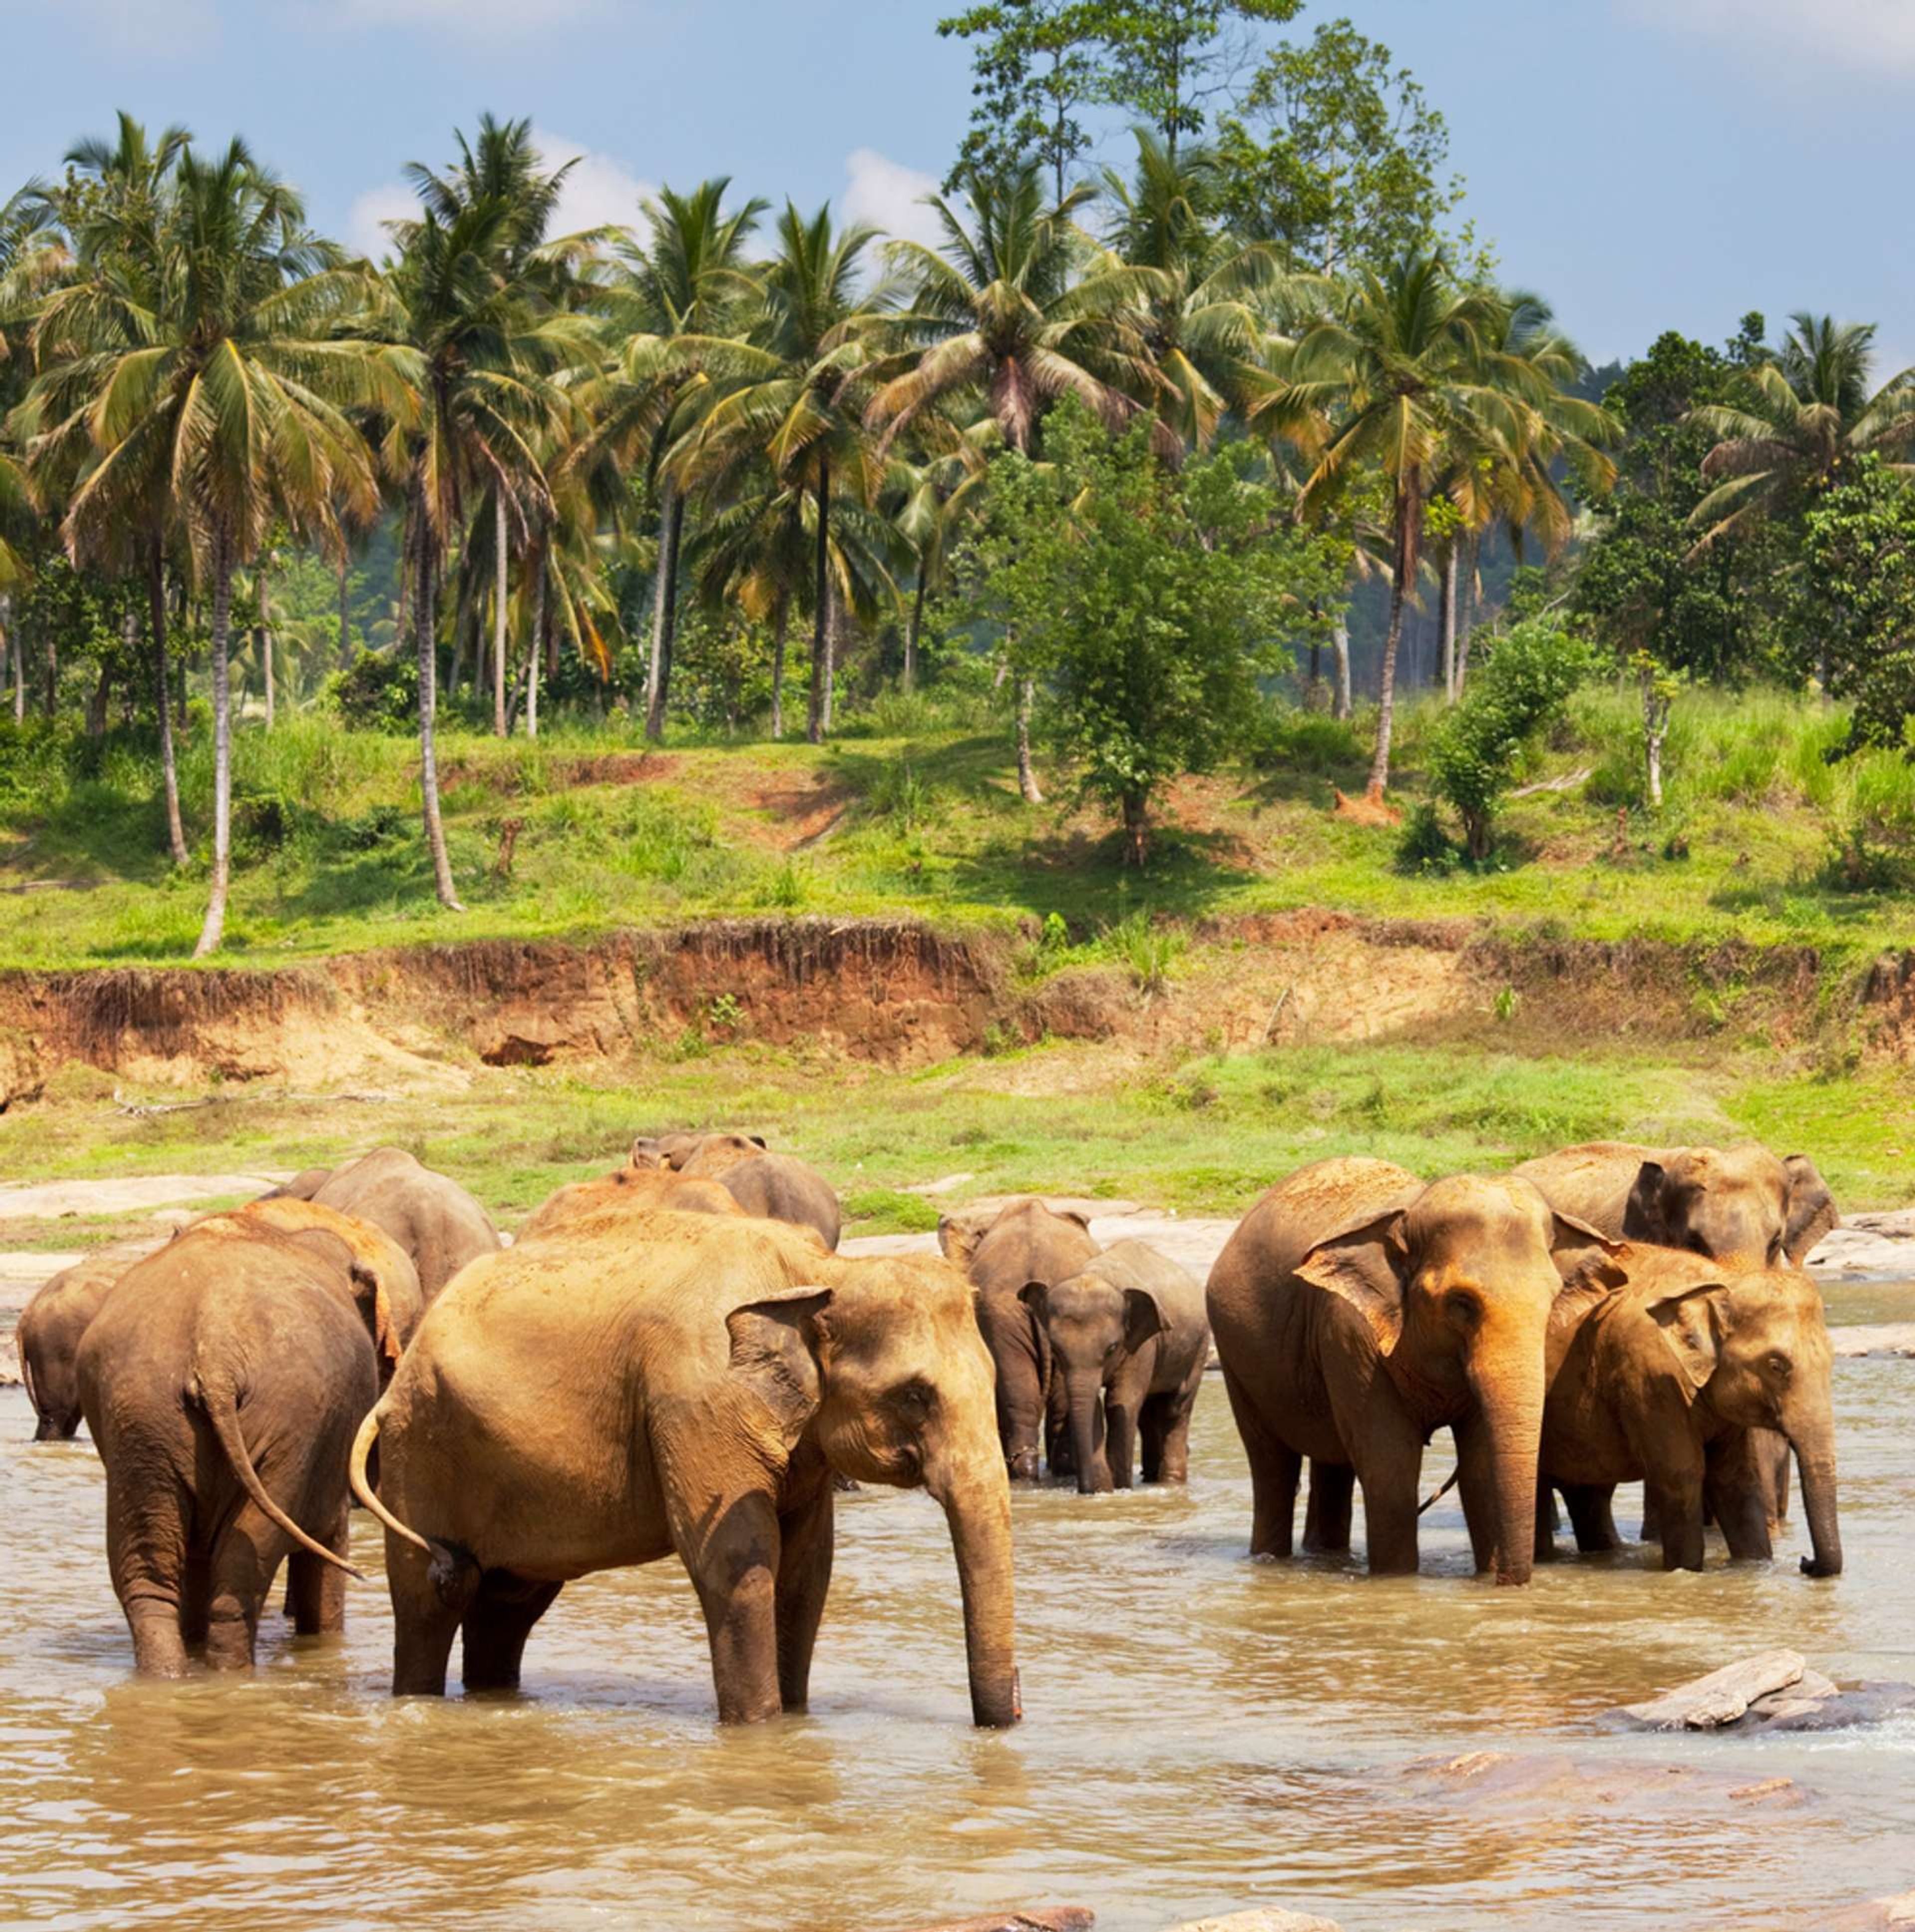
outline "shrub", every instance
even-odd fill
[[[1532,735],[1560,712],[1570,695],[1595,670],[1594,652],[1583,638],[1555,621],[1532,618],[1518,624],[1494,643],[1465,698],[1438,728],[1431,744],[1430,764],[1433,788],[1461,817],[1469,855],[1479,862],[1489,854],[1495,812],[1512,782],[1517,755]]]
[[[1415,807],[1406,824],[1397,846],[1396,862],[1399,870],[1415,874],[1444,874],[1453,868],[1458,856],[1455,846],[1445,832],[1434,806],[1425,802]]]
[[[326,694],[344,722],[353,728],[402,734],[414,730],[418,716],[418,667],[415,657],[404,652],[376,652],[362,648],[347,668],[334,673],[328,680]]]

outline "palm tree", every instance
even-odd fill
[[[1115,216],[1106,240],[1113,260],[1154,272],[1155,280],[1135,292],[1141,355],[1133,361],[1144,377],[1138,396],[1151,404],[1185,447],[1207,448],[1224,413],[1252,382],[1266,329],[1259,301],[1283,286],[1277,254],[1265,244],[1242,244],[1223,233],[1217,221],[1220,187],[1217,160],[1208,147],[1187,148],[1174,155],[1153,130],[1136,130],[1139,154],[1133,181],[1105,170],[1103,191]]]
[[[422,815],[440,904],[460,910],[440,817],[436,759],[437,585],[453,536],[464,528],[467,503],[492,492],[495,533],[500,503],[515,504],[529,522],[549,512],[550,490],[538,453],[564,411],[554,377],[590,351],[590,324],[562,306],[561,274],[597,238],[542,238],[564,171],[537,175],[527,124],[496,124],[488,118],[476,154],[461,140],[465,164],[443,177],[415,163],[410,170],[424,204],[419,218],[391,224],[399,256],[386,279],[384,309],[375,327],[388,345],[387,364],[407,384],[407,404],[391,419],[384,446],[388,470],[402,480],[415,641],[419,664]],[[500,724],[503,650],[494,646],[495,724]]]
[[[1780,352],[1739,374],[1734,400],[1692,410],[1688,419],[1718,439],[1703,464],[1703,476],[1716,484],[1693,511],[1690,523],[1700,531],[1697,553],[1763,519],[1781,516],[1838,480],[1840,472],[1865,454],[1876,453],[1901,474],[1911,466],[1899,460],[1915,442],[1915,370],[1903,370],[1871,394],[1868,380],[1875,328],[1798,312]]]
[[[1445,464],[1493,458],[1502,452],[1497,434],[1505,422],[1485,370],[1506,329],[1505,310],[1494,291],[1456,282],[1440,252],[1412,250],[1387,267],[1362,268],[1330,312],[1304,329],[1246,412],[1253,425],[1290,435],[1315,458],[1298,496],[1298,514],[1307,516],[1343,490],[1367,469],[1382,478],[1391,542],[1391,587],[1376,741],[1367,796],[1380,804],[1389,776],[1397,661],[1406,598],[1418,570],[1429,490]]]
[[[905,365],[876,390],[869,416],[889,441],[934,403],[973,395],[981,399],[1010,447],[1030,454],[1043,412],[1067,393],[1076,394],[1113,430],[1130,420],[1142,406],[1129,391],[1154,391],[1157,381],[1133,319],[1139,302],[1165,290],[1167,279],[1154,267],[1130,266],[1097,254],[1072,218],[1094,193],[1082,184],[1047,210],[1039,170],[1033,164],[1005,178],[974,177],[967,183],[973,210],[970,224],[941,196],[926,196],[945,238],[936,250],[909,241],[891,244],[894,272],[914,286],[909,307],[897,320],[908,350],[898,359]]]
[[[713,379],[759,368],[740,358],[734,332],[740,334],[759,286],[745,259],[746,246],[768,202],[754,198],[728,214],[722,207],[731,182],[722,176],[706,180],[686,195],[667,188],[643,205],[648,233],[644,242],[629,241],[620,249],[622,272],[611,287],[606,307],[613,326],[628,334],[617,362],[592,402],[602,424],[596,447],[623,466],[641,452],[646,468],[657,480],[658,536],[651,645],[647,684],[647,736],[660,738],[668,692],[685,516],[685,496],[659,465],[664,452],[687,432],[712,399]]]
[[[209,589],[215,740],[214,875],[197,957],[221,944],[230,878],[231,731],[228,670],[233,578],[254,559],[276,514],[298,535],[332,537],[338,504],[370,514],[377,491],[369,452],[345,412],[380,394],[379,372],[362,345],[340,338],[340,322],[364,298],[365,284],[306,230],[301,201],[235,140],[215,158],[183,149],[147,248],[80,244],[81,274],[49,298],[34,328],[35,353],[41,371],[27,404],[36,424],[35,458],[68,484],[62,534],[74,556],[111,555],[126,530],[171,531],[190,546],[195,569]]]
[[[906,692],[913,689],[926,596],[946,582],[947,561],[956,535],[976,502],[976,493],[983,481],[989,452],[1001,442],[995,420],[986,415],[964,430],[929,416],[918,419],[920,432],[936,422],[942,431],[937,444],[918,462],[894,458],[890,488],[899,500],[893,520],[912,555],[914,583],[911,604],[906,621],[902,685]]]
[[[665,466],[677,488],[696,481],[714,484],[752,462],[764,462],[781,487],[808,490],[814,502],[812,532],[814,632],[808,737],[821,742],[830,722],[836,590],[845,590],[845,572],[833,568],[833,501],[869,508],[882,481],[882,464],[863,419],[879,332],[887,324],[883,292],[863,287],[863,262],[877,232],[860,224],[834,229],[828,202],[808,218],[788,201],[778,222],[778,253],[761,271],[761,308],[749,336],[755,370],[713,401],[675,445]]]

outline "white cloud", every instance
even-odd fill
[[[637,227],[643,221],[638,203],[656,190],[613,156],[587,148],[582,143],[534,128],[532,139],[546,170],[553,170],[572,161],[549,232],[554,236],[608,225]],[[420,211],[415,190],[403,182],[394,179],[365,191],[353,201],[347,218],[344,239],[350,248],[377,261],[391,248],[383,224],[391,220],[413,218]]]
[[[376,262],[390,250],[390,239],[383,224],[390,220],[413,218],[419,213],[419,204],[412,189],[397,181],[381,184],[361,194],[353,202],[347,218],[344,240],[350,249]]]
[[[572,162],[573,165],[563,184],[551,232],[559,236],[604,225],[636,226],[641,223],[640,201],[656,193],[656,185],[633,175],[620,160],[608,154],[587,149],[583,144],[535,127],[532,136],[548,170]]]
[[[1867,71],[1915,69],[1915,8],[1905,0],[1619,0],[1624,14],[1643,24],[1729,40],[1737,50],[1763,60],[1776,56]]]
[[[842,200],[842,214],[845,220],[868,223],[890,236],[935,246],[943,237],[934,212],[921,204],[923,196],[938,191],[936,178],[892,160],[874,150],[860,147],[846,158],[847,186]]]

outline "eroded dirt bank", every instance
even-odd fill
[[[812,1045],[888,1066],[923,1065],[977,1048],[1052,1036],[1218,1048],[1469,1032],[1492,1025],[1520,1040],[1696,1037],[1725,1026],[1790,1047],[1838,1028],[1872,1052],[1915,1059],[1915,952],[1887,956],[1847,984],[1812,948],[1566,941],[1456,922],[1394,921],[1308,910],[1201,922],[1160,986],[1118,964],[1040,973],[1034,934],[954,934],[918,922],[776,918],[711,921],[580,943],[500,941],[367,952],[296,967],[0,974],[0,1107],[35,1098],[60,1066],[77,1061],[146,1085],[272,1078],[302,1084],[456,1082],[461,1065],[531,1065],[616,1058],[685,1040]]]

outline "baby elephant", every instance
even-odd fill
[[[1552,1320],[1548,1352],[1552,1370],[1542,1432],[1541,1469],[1564,1492],[1582,1550],[1613,1547],[1606,1502],[1613,1484],[1643,1478],[1658,1518],[1665,1569],[1703,1568],[1705,1500],[1736,1558],[1767,1558],[1772,1553],[1764,1466],[1753,1437],[1775,1430],[1796,1454],[1813,1555],[1801,1560],[1805,1574],[1833,1576],[1842,1569],[1831,1406],[1832,1352],[1819,1292],[1809,1278],[1794,1268],[1727,1269],[1704,1256],[1629,1243],[1608,1262],[1624,1274],[1620,1286],[1583,1283],[1572,1275]],[[1554,1553],[1539,1514],[1537,1555]]]
[[[1095,1256],[1079,1272],[1051,1286],[1033,1280],[1019,1294],[1049,1339],[1055,1375],[1063,1382],[1078,1489],[1085,1495],[1132,1486],[1133,1444],[1141,1433],[1143,1480],[1181,1482],[1187,1478],[1188,1436],[1192,1413],[1208,1359],[1210,1340],[1202,1287],[1187,1272],[1139,1240],[1126,1240]]]

